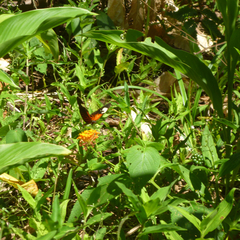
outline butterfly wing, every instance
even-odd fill
[[[80,113],[83,119],[87,124],[92,123],[91,117],[89,113],[86,108],[85,108],[81,105],[83,104],[82,100],[78,97],[77,98],[77,102],[79,106]]]
[[[79,106],[80,110],[80,113],[83,119],[87,124],[92,123],[92,120],[90,115],[86,108],[85,108],[81,105]]]
[[[107,112],[107,111],[111,105],[109,102],[108,104],[107,104],[101,108],[99,109],[95,112],[90,115],[92,121],[96,121],[100,118],[101,118],[103,114]]]
[[[81,115],[83,119],[87,124],[92,123],[96,121],[100,118],[101,118],[104,113],[108,110],[111,105],[110,103],[108,104],[107,104],[90,115],[86,108],[85,108],[81,105],[83,104],[82,100],[78,97],[77,98],[77,102],[79,106],[80,112]]]

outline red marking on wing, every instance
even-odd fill
[[[103,114],[99,113],[95,113],[90,115],[92,121],[96,121],[100,118],[101,118]]]
[[[100,118],[102,117],[102,116],[108,109],[111,105],[110,103],[106,105],[99,109],[95,112],[90,115],[86,108],[85,109],[82,105],[82,102],[80,98],[77,98],[78,106],[79,104],[80,113],[83,119],[87,124],[92,123],[96,121]]]
[[[107,104],[101,108],[99,109],[95,112],[90,115],[90,116],[92,120],[92,121],[96,121],[100,118],[101,118],[104,113],[106,113],[106,112],[109,108],[111,106],[110,102],[109,104]]]

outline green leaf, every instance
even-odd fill
[[[85,189],[81,195],[83,199],[87,202],[87,205],[101,206],[103,204],[107,203],[113,198],[121,194],[122,192],[121,190],[116,183],[117,182],[121,182],[125,184],[125,185],[129,185],[131,184],[130,177],[126,174],[115,174],[111,175],[108,175],[101,178],[99,180],[98,186],[94,188],[93,187]],[[68,222],[76,222],[83,211],[80,206],[79,202],[76,202],[73,208],[69,217]]]
[[[233,188],[228,194],[224,200],[220,203],[216,209],[212,212],[202,221],[200,226],[202,235],[202,237],[206,236],[209,232],[211,232],[217,228],[219,227],[219,226],[222,222],[227,217],[231,210],[233,205],[234,196],[235,188]]]
[[[104,237],[107,231],[107,228],[105,227],[102,228],[97,230],[95,239],[97,240],[101,240],[105,238]]]
[[[114,30],[108,31],[93,31],[85,33],[84,35],[98,40],[114,44],[118,46],[130,49],[141,53],[166,64],[186,75],[202,87],[210,97],[213,102],[214,108],[217,110],[220,117],[223,117],[222,104],[222,98],[220,90],[217,81],[213,75],[210,69],[197,57],[192,54],[188,53],[184,51],[178,50],[171,47],[161,39],[156,37],[154,44],[149,37],[143,42],[138,42],[137,38],[143,34],[135,30],[129,29],[127,32],[125,39],[122,39],[123,31]]]
[[[214,120],[224,125],[228,126],[233,129],[237,129],[240,127],[236,124],[235,124],[232,122],[224,118],[215,118],[213,117]]]
[[[20,89],[19,86],[17,86],[11,77],[5,72],[1,69],[0,70],[0,81],[1,81],[8,84],[13,87],[16,88]]]
[[[70,200],[71,199],[66,199],[68,200],[64,200],[60,205],[61,216],[59,220],[60,221],[61,219],[61,224],[62,226],[65,221],[65,216],[66,218],[68,204]]]
[[[206,165],[210,160],[211,164],[208,164],[208,167],[212,167],[214,164],[218,159],[217,151],[215,146],[213,138],[210,131],[209,130],[208,125],[206,125],[202,135],[202,153],[204,157]]]
[[[12,168],[33,160],[52,156],[63,156],[68,155],[72,152],[71,151],[61,146],[59,146],[51,144],[35,142],[19,142],[21,143],[4,144],[0,145],[0,174],[7,171]]]
[[[187,100],[188,100],[186,91],[185,86],[183,80],[181,76],[181,73],[177,70],[175,69],[176,76],[179,86],[182,97],[184,107],[185,105],[186,107]]]
[[[135,211],[138,211],[141,206],[141,203],[136,195],[129,189],[123,184],[119,182],[116,182],[117,185],[120,189],[121,187],[122,192],[127,196],[129,200],[132,204]]]
[[[240,152],[236,152],[238,153],[233,154],[228,161],[224,162],[221,166],[219,170],[219,174],[218,179],[223,176],[230,173],[233,170],[239,167],[240,163]]]
[[[2,57],[8,53],[8,52],[27,40],[38,34],[39,34],[66,22],[76,17],[83,15],[97,15],[92,13],[85,9],[68,7],[59,7],[57,8],[51,8],[41,9],[25,12],[11,17],[7,19],[0,23],[0,57]]]
[[[39,240],[52,240],[54,236],[55,237],[57,233],[57,230],[53,230],[55,231],[52,231],[46,234],[45,235],[38,238],[36,239]]]
[[[145,234],[158,233],[162,232],[177,231],[184,231],[188,230],[174,225],[172,224],[159,224],[161,225],[147,227],[143,229],[143,231],[138,235],[140,236],[147,235]]]
[[[61,228],[61,212],[60,208],[59,199],[57,195],[56,195],[53,202],[52,206],[52,210],[51,219],[54,221],[52,222],[58,223],[58,228]]]
[[[107,168],[106,164],[100,163],[99,163],[97,158],[95,158],[88,161],[87,159],[87,165],[90,171],[99,170],[101,170]]]
[[[56,34],[53,29],[49,29],[45,32],[41,33],[40,34],[36,36],[44,45],[45,49],[47,49],[47,52],[51,53],[54,57],[55,61],[58,61],[59,53],[58,38]]]
[[[29,192],[25,189],[23,188],[19,185],[18,186],[18,187],[21,192],[24,199],[26,200],[33,210],[36,208],[36,202]]]
[[[79,227],[63,226],[62,226],[59,232],[55,235],[53,239],[55,240],[56,238],[56,240],[59,239],[74,239],[71,237],[77,234],[75,233],[79,232]],[[70,234],[71,236],[69,236]]]
[[[233,73],[234,73],[236,69],[236,65],[239,60],[240,56],[238,51],[236,50],[239,49],[240,49],[240,40],[239,42],[240,34],[240,29],[235,29],[232,34],[231,36],[229,46],[230,44],[230,51],[232,59],[232,69]]]
[[[126,158],[129,170],[130,175],[136,182],[140,184],[139,188],[140,188],[146,184],[154,175],[156,173],[160,166],[160,156],[158,152],[155,148],[151,147],[133,146],[129,151]]]
[[[89,209],[88,208],[87,204],[83,197],[78,193],[78,190],[74,182],[73,183],[75,192],[77,196],[78,200],[79,203],[83,212],[84,218],[85,221],[90,213]]]
[[[165,232],[165,234],[167,238],[167,239],[172,240],[185,240],[175,231],[170,231],[168,232],[169,231]],[[163,224],[167,224],[165,221],[161,220],[160,223]]]
[[[113,213],[109,213],[107,212],[105,213],[97,214],[92,217],[88,220],[86,224],[89,225],[95,224],[101,222],[107,218],[111,216],[112,216]]]
[[[169,164],[164,165],[164,167],[168,167],[171,168],[177,172],[186,182],[191,189],[193,192],[194,190],[194,188],[191,181],[190,176],[190,171],[186,168],[181,165],[177,164],[173,164],[169,163]]]
[[[20,128],[16,128],[18,129],[10,130],[6,135],[6,143],[13,143],[22,142],[26,142],[28,141],[26,133],[21,129]]]
[[[158,198],[161,200],[159,201],[164,201],[169,193],[170,193],[171,189],[175,183],[176,183],[177,179],[176,180],[172,182],[169,186],[163,187],[162,187],[153,193],[150,198],[152,200]]]
[[[68,174],[67,182],[66,185],[64,193],[63,200],[65,200],[69,198],[71,187],[72,179],[72,175],[73,171],[72,168],[71,168]]]
[[[227,0],[217,0],[217,5],[222,14],[225,26],[225,32],[227,41],[229,40],[231,36],[233,31],[234,31],[236,22],[238,17],[238,0],[233,1]]]
[[[128,197],[128,201],[132,204],[133,208],[133,212],[134,211],[136,212],[136,216],[138,220],[141,224],[144,224],[147,220],[147,216],[145,210],[142,205],[140,201],[136,195],[129,189],[123,184],[119,182],[116,182],[117,186],[122,190],[124,194]]]
[[[151,200],[143,204],[143,207],[146,213],[147,217],[149,217],[153,214],[159,209],[160,204],[160,200],[161,199],[157,198],[153,200]]]
[[[198,218],[193,215],[188,213],[186,210],[179,207],[170,205],[169,207],[170,209],[173,208],[180,212],[183,216],[189,220],[189,222],[191,222],[200,232],[200,226],[201,222]]]
[[[35,163],[30,172],[31,179],[38,180],[38,179],[42,179],[47,170],[48,164],[48,162],[51,160],[48,158],[43,158],[38,161],[36,162]]]

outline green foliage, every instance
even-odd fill
[[[8,55],[11,59],[10,72],[0,71],[0,80],[7,84],[2,86],[0,100],[0,173],[7,173],[15,179],[1,177],[0,206],[0,238],[43,239],[217,239],[235,239],[239,234],[240,213],[237,192],[239,181],[239,135],[240,115],[239,102],[239,52],[238,5],[239,1],[218,0],[216,6],[207,0],[204,11],[195,7],[200,1],[191,1],[176,12],[168,13],[171,17],[183,22],[182,29],[195,38],[197,22],[202,16],[202,24],[213,40],[221,41],[225,35],[226,45],[205,57],[200,51],[197,55],[173,48],[160,38],[139,40],[144,34],[135,30],[121,31],[116,28],[106,13],[99,11],[99,1],[89,1],[69,2],[70,7],[52,8],[30,11],[24,13],[0,15],[0,56]],[[157,90],[155,79],[166,66],[174,68],[169,71],[178,80],[172,85],[168,98]],[[91,114],[109,102],[112,107],[91,125],[86,125],[82,119],[77,102],[78,96]],[[31,180],[38,185],[35,196],[25,185]],[[223,20],[217,17],[214,6],[221,11]],[[36,84],[35,74],[40,76],[41,86]],[[228,109],[226,114],[224,100],[227,94]],[[18,85],[25,90],[24,95],[19,89]],[[191,51],[199,48],[192,44]],[[41,88],[50,90],[38,93]],[[211,100],[203,100],[207,94]],[[7,183],[16,188],[11,190]],[[186,85],[186,75],[190,80]],[[226,67],[222,62],[226,59]],[[145,56],[139,58],[139,53]]]
[[[30,161],[48,156],[51,156],[56,155],[54,156],[68,155],[71,153],[68,149],[64,148],[64,147],[51,144],[35,142],[20,142],[16,143],[0,144],[0,158],[1,168],[0,173],[2,173],[7,171],[12,167],[21,165],[29,161]]]

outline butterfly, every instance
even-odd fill
[[[96,122],[99,118],[101,118],[103,114],[107,112],[107,111],[111,105],[110,103],[107,104],[93,113],[91,114],[90,115],[86,108],[82,106],[82,102],[80,98],[77,98],[78,106],[79,104],[80,113],[84,121],[88,124]]]

